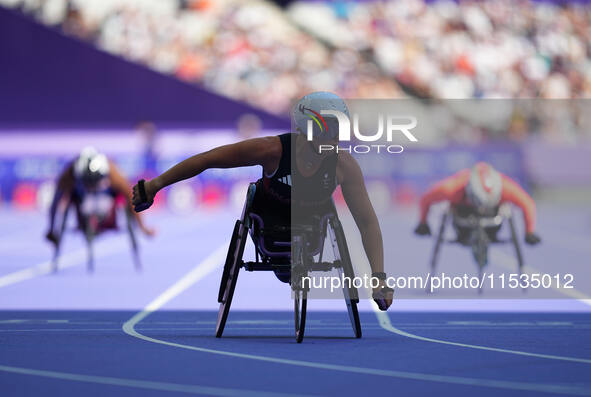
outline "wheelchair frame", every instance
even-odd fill
[[[231,304],[239,271],[242,267],[247,271],[273,271],[285,273],[289,272],[294,301],[295,338],[298,343],[302,342],[305,330],[308,287],[302,281],[310,271],[328,271],[335,269],[353,279],[354,273],[343,229],[335,211],[320,218],[320,233],[316,252],[309,252],[310,243],[309,237],[313,232],[314,226],[271,227],[266,230],[289,232],[292,241],[278,243],[287,249],[282,252],[269,251],[264,242],[265,227],[259,229],[258,235],[253,229],[255,225],[262,226],[262,219],[251,211],[257,184],[251,183],[248,189],[246,202],[240,219],[235,223],[222,275],[218,297],[220,305],[216,327],[216,337],[222,337]],[[360,338],[362,334],[358,308],[358,291],[353,287],[344,286],[343,291],[355,338]],[[335,256],[334,262],[322,262],[322,254],[328,229]],[[242,258],[249,233],[255,246],[256,261],[245,262]],[[312,256],[319,255],[317,262]]]
[[[523,257],[514,222],[511,207],[507,204],[503,204],[499,209],[498,214],[493,217],[480,217],[473,215],[466,217],[460,217],[455,214],[452,208],[448,207],[443,214],[440,226],[437,235],[430,262],[431,274],[435,275],[440,252],[443,242],[456,243],[471,247],[474,258],[478,266],[478,276],[481,281],[484,269],[488,262],[488,248],[491,243],[505,243],[510,241],[514,247],[517,260],[519,276],[523,271]],[[445,228],[449,217],[459,226],[472,228],[469,242],[462,242],[458,240],[445,240]],[[511,236],[509,241],[505,240],[499,240],[491,241],[486,231],[487,227],[500,227],[505,219],[509,224]],[[428,293],[431,289],[431,284],[425,289]],[[479,288],[479,293],[482,293],[482,288]],[[522,289],[526,292],[526,287]]]
[[[93,244],[96,237],[99,233],[93,229],[90,219],[92,217],[86,217],[82,223],[83,229],[76,229],[83,231],[87,247],[87,271],[90,273],[94,271],[94,251]],[[134,219],[130,209],[125,206],[126,226],[131,245],[134,264],[137,271],[141,271],[142,265],[139,255],[139,248],[134,228]],[[64,211],[62,222],[52,261],[52,269],[55,274],[59,268],[59,257],[61,250],[62,241],[66,230],[68,214],[71,206],[75,206],[78,205],[70,201],[67,205]],[[75,211],[79,211],[78,207]]]

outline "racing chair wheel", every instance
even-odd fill
[[[242,258],[247,237],[248,228],[239,219],[235,225],[222,277],[218,299],[220,303],[216,327],[216,337],[219,338],[222,336],[230,308],[237,280],[238,275],[242,262]]]
[[[301,343],[304,337],[305,329],[307,302],[307,289],[304,283],[304,278],[307,274],[310,265],[308,256],[306,250],[306,240],[304,235],[292,235],[292,243],[291,247],[292,261],[290,282],[293,294],[294,302],[294,320],[296,342]]]
[[[54,254],[52,262],[52,271],[57,274],[59,267],[59,256],[61,251],[61,247],[66,228],[67,223],[67,219],[70,206],[70,203],[68,203],[64,211],[61,225],[59,234],[55,248]]]
[[[130,241],[132,252],[133,259],[136,271],[140,272],[142,269],[142,265],[139,253],[139,247],[135,233],[134,226],[134,219],[130,210],[126,207],[125,212],[127,224],[127,230]]]
[[[237,220],[235,223],[231,239],[224,266],[221,280],[218,295],[218,303],[221,303],[223,299],[227,281],[231,266],[232,266],[231,259],[232,261],[232,253],[235,249],[239,231],[240,225],[240,220]]]
[[[305,330],[306,313],[307,305],[307,293],[305,289],[299,289],[294,291],[294,306],[295,328],[296,343],[301,343],[303,339]]]
[[[433,248],[430,266],[431,268],[431,274],[434,275],[436,274],[437,263],[442,244],[443,244],[445,233],[445,229],[449,212],[447,209],[442,216],[441,224],[440,225],[437,236],[434,248]],[[429,277],[429,282],[425,289],[427,293],[431,293],[431,280]]]
[[[91,219],[86,219],[84,232],[87,245],[88,254],[87,263],[87,273],[94,273],[94,249],[93,245],[95,236],[96,236],[96,232],[93,227]]]
[[[522,254],[519,240],[517,236],[515,225],[513,221],[513,218],[510,214],[508,217],[508,221],[510,228],[511,236],[511,240],[515,249],[516,256],[517,256],[518,268],[519,276],[521,281],[521,275],[523,272],[523,258]],[[522,286],[522,289],[525,293],[528,289]]]
[[[472,252],[475,259],[478,265],[478,276],[479,280],[482,280],[484,273],[484,269],[488,263],[488,259],[489,239],[485,231],[482,227],[478,227],[472,240]],[[483,293],[482,287],[483,283],[481,281],[478,291],[479,295]]]
[[[331,228],[333,229],[342,268],[342,270],[347,278],[348,277],[352,280],[355,276],[347,244],[345,235],[340,222],[338,219],[334,219],[331,223]],[[347,288],[346,286],[343,290],[345,300],[351,324],[354,332],[355,338],[361,338],[362,334],[361,324],[357,305],[359,301],[357,288]]]

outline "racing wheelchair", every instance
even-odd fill
[[[513,218],[512,210],[510,204],[503,204],[496,209],[494,214],[484,216],[466,212],[461,208],[449,207],[444,211],[432,253],[430,264],[431,274],[435,274],[441,248],[444,242],[455,243],[471,248],[472,254],[478,268],[478,278],[482,280],[485,268],[488,263],[488,249],[491,244],[502,243],[511,243],[515,251],[520,279],[523,271],[523,257]],[[505,221],[509,224],[510,234],[510,239],[497,239],[497,233]],[[454,239],[445,239],[445,229],[450,218],[458,236]],[[427,291],[431,291],[431,285],[427,285]],[[483,292],[480,284],[479,293]]]
[[[257,187],[256,183],[251,183],[248,188],[246,201],[241,217],[235,223],[223,271],[218,295],[219,309],[216,327],[216,338],[222,336],[230,309],[239,272],[241,268],[247,271],[274,271],[279,279],[290,284],[294,300],[295,338],[298,344],[303,341],[306,319],[307,298],[310,287],[303,280],[311,272],[336,270],[344,277],[354,278],[354,273],[343,230],[332,201],[330,205],[332,210],[321,216],[314,217],[314,221],[303,224],[279,225],[266,224],[261,216],[251,209]],[[352,286],[344,282],[343,293],[355,338],[360,338],[362,334],[358,308],[358,291]],[[249,233],[254,244],[256,260],[245,262],[243,256],[245,246]],[[323,261],[322,256],[328,230],[335,258],[332,262]]]
[[[81,231],[84,235],[87,248],[87,270],[89,273],[94,271],[94,241],[97,236],[108,230],[118,230],[117,219],[117,205],[116,201],[106,215],[100,215],[92,213],[88,214],[84,214],[81,208],[81,203],[75,200],[70,200],[64,210],[62,222],[59,229],[52,261],[52,269],[54,273],[58,271],[59,265],[59,257],[64,236],[66,231],[68,215],[70,208],[74,207],[77,219],[77,227],[75,230]],[[139,248],[134,228],[135,222],[131,209],[125,206],[126,227],[131,246],[133,259],[136,270],[140,271],[142,267],[139,255]]]

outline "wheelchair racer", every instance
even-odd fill
[[[512,179],[500,173],[489,164],[480,161],[470,169],[464,169],[434,185],[423,195],[420,201],[420,222],[414,232],[418,235],[431,235],[431,231],[427,221],[428,212],[432,204],[443,201],[449,201],[455,217],[466,217],[472,215],[480,217],[491,217],[497,215],[501,203],[509,202],[520,208],[523,214],[525,226],[525,242],[531,245],[537,244],[542,240],[535,232],[536,208],[534,200]],[[467,244],[471,233],[470,228],[453,223],[456,230],[458,242]],[[486,231],[491,241],[495,241],[500,226],[487,228]]]
[[[140,181],[133,189],[132,201],[137,211],[143,211],[151,205],[157,192],[167,186],[195,176],[211,168],[229,168],[258,165],[262,166],[262,177],[258,183],[252,208],[266,217],[265,223],[272,222],[281,223],[290,222],[292,200],[297,205],[321,208],[328,203],[336,187],[340,184],[346,204],[351,212],[362,237],[363,246],[370,263],[374,277],[380,279],[380,286],[374,290],[373,297],[381,310],[387,310],[393,300],[393,290],[386,286],[383,262],[383,245],[381,232],[377,217],[368,196],[360,167],[349,153],[320,153],[318,145],[338,142],[338,125],[336,118],[324,116],[326,131],[321,134],[315,129],[314,140],[308,141],[306,135],[308,119],[322,110],[334,109],[348,114],[347,106],[342,99],[333,94],[325,92],[314,92],[302,98],[293,109],[292,118],[296,132],[273,136],[249,139],[236,143],[215,148],[209,151],[195,155],[179,163],[159,176],[149,181]],[[292,185],[298,186],[293,192],[292,196]]]
[[[89,225],[95,235],[107,229],[116,229],[116,205],[119,200],[124,200],[136,220],[139,227],[145,234],[150,236],[154,235],[154,230],[145,226],[141,216],[131,209],[131,193],[128,182],[116,166],[104,155],[92,147],[85,147],[73,161],[69,163],[58,178],[56,189],[49,213],[49,229],[46,235],[47,240],[57,246],[61,238],[60,233],[56,228],[56,219],[59,207],[66,208],[73,204],[77,214],[78,226],[80,230],[85,231]],[[63,217],[67,216],[65,210],[61,212],[62,218],[57,224],[61,225],[64,221]]]

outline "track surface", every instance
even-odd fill
[[[155,213],[148,220],[160,230],[154,241],[142,240],[144,271],[138,274],[133,268],[125,234],[105,235],[98,241],[96,271],[91,275],[86,273],[83,241],[74,234],[65,244],[60,273],[48,274],[51,249],[39,240],[45,224],[41,214],[4,211],[0,212],[0,385],[3,395],[16,396],[109,395],[113,396],[182,394],[227,395],[265,394],[334,395],[384,394],[417,395],[440,393],[463,395],[531,395],[547,392],[569,395],[591,395],[591,306],[577,300],[532,300],[513,302],[477,299],[467,300],[397,301],[387,316],[377,317],[367,301],[362,302],[363,340],[354,340],[342,301],[311,301],[306,337],[302,345],[294,344],[289,289],[268,273],[241,274],[224,339],[213,338],[218,281],[221,270],[217,261],[229,235],[236,210],[186,215]],[[591,250],[585,243],[591,233],[590,214],[548,207],[540,209],[540,231],[545,243],[538,249],[524,249],[528,264],[547,270],[557,266],[582,266]],[[387,245],[386,257],[426,264],[432,242],[409,236],[415,213],[399,213],[391,229],[384,232],[393,242]],[[471,257],[458,247],[444,248],[445,271],[471,271]],[[491,269],[504,270],[510,265],[505,248],[498,248],[501,256],[491,257]],[[589,279],[580,281],[583,293]]]

